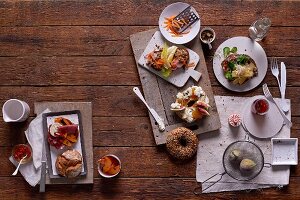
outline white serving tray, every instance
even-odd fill
[[[298,163],[298,138],[273,138],[271,139],[272,151],[272,165],[297,165]]]
[[[201,76],[201,73],[195,70],[194,70],[197,65],[199,61],[199,55],[195,52],[190,49],[187,48],[182,45],[175,45],[178,47],[182,47],[187,49],[189,53],[190,59],[189,63],[195,63],[194,67],[189,67],[187,70],[183,69],[178,69],[172,72],[170,76],[167,78],[162,76],[161,72],[154,69],[146,64],[146,58],[145,60],[146,55],[153,51],[153,50],[157,49],[157,45],[158,46],[162,47],[165,42],[168,46],[172,46],[173,44],[165,40],[160,32],[161,31],[156,31],[152,37],[146,48],[140,58],[138,62],[138,64],[153,73],[165,80],[178,87],[183,87],[189,78],[190,77],[191,77],[196,81],[198,82]]]
[[[83,161],[82,170],[80,176],[85,176],[87,172],[86,159],[82,133],[83,131],[81,119],[81,114],[79,110],[75,110],[71,111],[57,112],[52,112],[43,114],[43,121],[45,141],[47,156],[47,163],[49,170],[49,177],[52,178],[59,178],[64,179],[66,178],[59,175],[55,166],[56,161],[57,157],[67,150],[69,149],[73,149],[78,151],[82,156]],[[54,119],[58,117],[63,117],[69,119],[73,124],[77,124],[78,126],[79,132],[78,141],[71,147],[65,147],[61,149],[57,149],[49,144],[47,139],[48,131],[49,126],[54,123]]]

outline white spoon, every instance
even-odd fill
[[[20,165],[21,165],[23,160],[27,157],[27,155],[23,157],[20,161],[16,169],[13,173],[12,176],[15,176],[18,172]]]

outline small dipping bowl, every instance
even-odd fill
[[[111,178],[116,176],[120,173],[121,169],[121,162],[119,158],[115,155],[111,154],[109,154],[102,157],[98,160],[98,171],[101,176],[105,178]]]
[[[203,43],[208,44],[210,50],[211,49],[212,49],[211,43],[215,40],[216,35],[214,30],[212,28],[208,27],[204,27],[200,32],[200,39]]]
[[[21,164],[25,164],[32,160],[32,150],[30,146],[31,145],[25,144],[17,144],[19,145],[15,145],[12,150],[12,156],[15,161],[19,163],[22,158],[27,155],[28,156],[24,159],[23,160]]]
[[[260,99],[256,99],[252,104],[251,107],[251,111],[256,114],[260,115],[264,115],[268,112],[269,108],[269,103],[267,99],[263,98],[258,98]]]

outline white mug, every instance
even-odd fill
[[[17,99],[8,99],[4,104],[2,108],[4,122],[22,122],[26,120],[29,117],[30,111],[29,105],[25,102]]]

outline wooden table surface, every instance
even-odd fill
[[[195,178],[196,158],[184,164],[179,164],[171,160],[164,148],[155,146],[147,110],[132,92],[132,86],[140,86],[139,79],[129,39],[131,34],[157,27],[158,18],[163,8],[174,1],[104,1],[45,2],[27,1],[22,2],[0,1],[0,100],[1,106],[8,98],[18,98],[28,102],[32,110],[34,102],[41,101],[91,101],[93,105],[93,125],[94,185],[79,185],[47,186],[44,194],[38,193],[38,187],[30,187],[19,173],[16,177],[10,176],[15,168],[8,160],[13,145],[25,142],[24,131],[34,116],[33,111],[28,122],[16,124],[7,124],[0,120],[0,199],[66,199],[70,197],[81,199],[238,199],[300,199],[300,167],[291,167],[290,185],[281,189],[265,189],[261,191],[205,194],[200,197],[193,194],[193,189],[198,186]],[[217,36],[212,51],[204,48],[207,66],[214,93],[216,95],[250,96],[262,94],[261,86],[247,93],[236,93],[226,90],[217,82],[212,69],[212,56],[217,47],[226,39],[235,36],[248,36],[248,26],[259,17],[266,16],[272,20],[272,26],[265,40],[261,44],[269,57],[278,57],[279,61],[285,61],[287,68],[287,89],[286,96],[292,100],[292,137],[298,137],[300,126],[300,7],[300,2],[292,1],[279,2],[261,1],[257,2],[245,1],[189,1],[201,15],[201,26],[211,26],[216,32]],[[96,160],[105,153],[113,153],[119,156],[124,166],[118,178],[109,180],[100,178],[96,170]],[[268,69],[265,81],[275,97],[280,97],[276,80]]]

